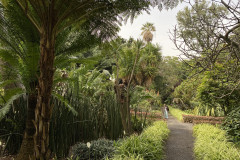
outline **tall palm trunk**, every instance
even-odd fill
[[[54,66],[53,67],[54,62],[55,52],[55,36],[48,31],[44,31],[41,35],[40,40],[40,49],[41,53],[40,60],[40,70],[39,85],[38,92],[37,103],[35,111],[35,119],[34,123],[36,130],[34,137],[34,151],[35,151],[33,160],[34,159],[39,160],[47,160],[50,158],[49,141],[49,133],[51,114],[52,116],[53,105],[50,104],[52,88],[53,84]]]
[[[35,128],[33,122],[35,118],[35,109],[37,102],[37,96],[36,92],[34,92],[28,95],[28,103],[27,114],[26,127],[24,133],[24,135],[20,150],[16,158],[16,160],[26,160],[33,156],[34,150],[34,144],[33,137],[35,132]]]

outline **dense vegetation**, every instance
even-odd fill
[[[131,1],[116,0],[90,1],[69,0],[63,3],[63,0],[42,1],[18,0],[1,0],[0,5],[0,140],[0,152],[15,154],[17,160],[27,159],[42,160],[53,158],[66,158],[74,144],[73,151],[75,155],[74,159],[78,156],[92,157],[97,156],[106,158],[102,151],[114,152],[114,159],[163,159],[162,140],[167,138],[168,131],[165,122],[154,122],[151,118],[155,112],[159,113],[163,104],[171,104],[170,113],[182,120],[182,114],[191,114],[205,116],[226,117],[222,126],[224,131],[205,125],[195,128],[196,137],[206,129],[227,133],[227,140],[239,145],[240,133],[240,114],[239,55],[240,51],[239,30],[240,15],[236,8],[240,7],[238,3],[219,1],[196,1],[188,7],[178,13],[177,18],[178,24],[172,34],[172,39],[176,46],[183,54],[182,58],[162,56],[161,47],[152,43],[156,29],[153,23],[147,23],[142,26],[142,39],[123,39],[117,35],[120,23],[129,19],[133,19],[143,11],[147,11],[156,6],[161,10],[175,7],[179,2],[175,0],[169,1],[157,0],[149,1],[145,0]],[[101,150],[95,154],[85,145],[89,142]],[[123,139],[119,141],[115,153],[113,147],[113,140]],[[196,157],[201,157],[200,151],[196,148]],[[204,137],[210,138],[218,136],[215,134]],[[78,148],[83,148],[86,152],[82,153]],[[221,155],[224,159],[228,155]],[[108,159],[112,158],[110,153]],[[227,147],[231,143],[226,143]]]
[[[229,159],[233,160],[238,159],[239,159],[240,155],[239,150],[235,147],[233,143],[229,142],[227,140],[225,131],[222,130],[212,125],[206,124],[203,124],[199,125],[195,125],[194,128],[194,135],[196,138],[194,149],[195,156],[197,160],[214,159],[214,160]]]

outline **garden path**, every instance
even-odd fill
[[[192,135],[192,124],[188,123],[183,123],[179,121],[175,118],[173,116],[169,115],[169,119],[167,121],[168,127],[170,130],[170,134],[168,139],[166,143],[165,154],[166,152],[166,159],[164,160],[194,160],[194,156],[193,149],[194,139]]]

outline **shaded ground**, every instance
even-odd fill
[[[180,122],[175,118],[173,116],[169,115],[169,119],[167,120],[168,126],[168,127],[170,130],[170,134],[168,139],[166,143],[165,154],[166,152],[166,159],[164,160],[194,160],[193,146],[194,140],[193,136],[192,135],[192,124],[188,123],[184,123]]]

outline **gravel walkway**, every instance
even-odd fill
[[[170,134],[168,139],[166,143],[165,154],[166,152],[166,159],[164,160],[194,160],[193,146],[194,140],[193,136],[192,135],[192,124],[179,122],[177,119],[170,115],[168,121],[167,119],[168,127],[170,130]]]

